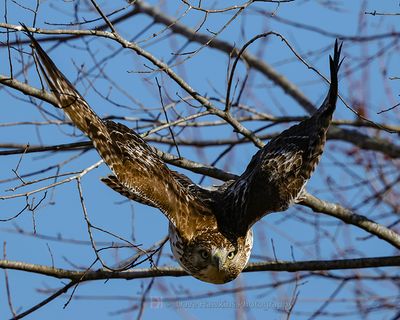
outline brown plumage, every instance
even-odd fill
[[[286,210],[292,204],[300,200],[301,192],[320,160],[326,140],[326,136],[336,105],[338,90],[338,79],[337,75],[341,64],[340,57],[342,45],[336,40],[334,48],[334,57],[329,57],[331,81],[329,91],[320,108],[309,118],[287,129],[272,140],[254,155],[245,171],[228,189],[224,196],[224,202],[231,204],[230,212],[225,211],[220,220],[229,221],[228,216],[235,216],[235,224],[228,226],[229,230],[235,230],[239,234],[244,234],[248,228],[268,213]]]
[[[211,190],[205,189],[195,184],[187,177],[169,169],[160,158],[140,136],[124,125],[110,121],[104,121],[99,118],[73,86],[58,69],[34,38],[26,27],[25,32],[30,38],[41,70],[51,90],[57,98],[59,105],[78,128],[84,132],[92,141],[97,151],[114,174],[102,180],[112,189],[130,199],[160,209],[169,220],[169,234],[172,252],[180,264],[188,273],[201,280],[213,283],[225,283],[236,278],[247,264],[253,244],[251,226],[269,212],[285,210],[298,200],[305,185],[319,161],[326,139],[326,135],[336,103],[338,82],[337,75],[341,63],[340,58],[341,45],[336,41],[333,60],[330,56],[331,85],[327,96],[321,107],[308,119],[284,131],[254,155],[244,173],[235,181],[231,181]]]

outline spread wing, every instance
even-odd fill
[[[100,180],[113,190],[129,199],[149,206],[156,207],[155,203],[139,194],[132,189],[126,187],[119,181],[117,177],[113,175],[106,176]],[[180,182],[184,188],[188,189],[190,193],[197,194],[202,193],[202,189],[197,185],[192,182],[188,177],[175,171],[171,171],[174,178]]]
[[[337,76],[341,63],[340,58],[341,46],[335,41],[334,56],[330,58],[330,68],[331,80],[329,92],[321,106],[310,118],[284,131],[272,140],[255,154],[244,173],[225,191],[224,202],[229,203],[230,209],[225,214],[234,216],[235,225],[230,228],[236,228],[237,232],[243,233],[267,213],[286,210],[290,204],[296,202],[304,186],[310,177],[320,159],[326,139],[326,133],[330,124],[336,104],[338,88],[338,80]]]
[[[105,179],[104,182],[116,191],[129,198],[160,209],[181,233],[181,237],[191,232],[187,225],[206,213],[210,210],[195,198],[193,190],[198,191],[187,177],[171,171],[145,141],[137,134],[124,125],[100,119],[74,87],[59,70],[35,39],[31,33],[25,28],[27,34],[32,42],[32,46],[35,50],[35,56],[43,75],[51,90],[58,99],[59,107],[67,114],[74,124],[90,138],[98,152],[115,175]]]

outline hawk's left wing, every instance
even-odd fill
[[[329,91],[320,108],[309,118],[289,128],[273,139],[254,155],[245,172],[233,183],[227,189],[224,193],[224,201],[227,207],[225,221],[231,221],[230,229],[234,229],[239,233],[243,233],[267,213],[286,210],[293,203],[298,201],[304,186],[310,177],[320,159],[325,144],[327,131],[329,127],[336,104],[338,91],[338,73],[341,63],[340,58],[341,46],[336,40],[334,50],[334,56],[330,58],[330,67],[331,81]]]

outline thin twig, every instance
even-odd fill
[[[9,320],[16,320],[21,319],[26,316],[34,312],[44,306],[66,292],[77,283],[75,281],[71,281],[66,285],[47,298],[42,301],[29,309],[17,315],[11,319]]]
[[[4,269],[5,281],[7,297],[8,304],[11,312],[14,318],[17,316],[15,315],[17,315],[13,306],[12,299],[11,291],[9,282],[8,273],[7,269]],[[6,250],[6,241],[4,241],[3,244],[3,259],[5,260],[7,259]]]
[[[157,77],[155,77],[155,78],[157,85],[160,98],[160,101],[163,109],[167,124],[169,124],[168,114],[167,114],[163,100],[163,98],[160,84]],[[168,129],[170,133],[174,143],[175,147],[177,151],[178,157],[181,158],[181,156],[178,145],[176,142],[174,133],[170,125],[168,125]]]
[[[117,33],[113,25],[106,15],[104,14],[99,6],[95,0],[90,0],[92,4],[95,8],[98,13],[99,13],[102,18],[106,23],[113,33],[115,34]]]

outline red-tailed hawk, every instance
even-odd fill
[[[139,135],[125,125],[100,119],[74,87],[64,76],[40,46],[29,31],[25,28],[26,33],[30,38],[41,70],[52,92],[57,98],[59,105],[78,128],[88,136],[99,153],[114,174],[102,180],[111,188],[130,199],[158,208],[169,220],[169,234],[172,251],[179,264],[191,275],[203,281],[214,283],[226,283],[236,278],[247,264],[253,244],[252,225],[270,212],[283,211],[300,199],[302,191],[320,159],[326,139],[326,133],[330,124],[337,100],[338,82],[337,74],[341,64],[340,59],[341,47],[336,40],[333,58],[330,56],[330,69],[331,81],[329,91],[321,107],[309,118],[289,128],[273,139],[253,156],[245,171],[237,180],[228,182],[219,187],[209,190],[197,185],[185,176],[170,170],[159,157]]]

